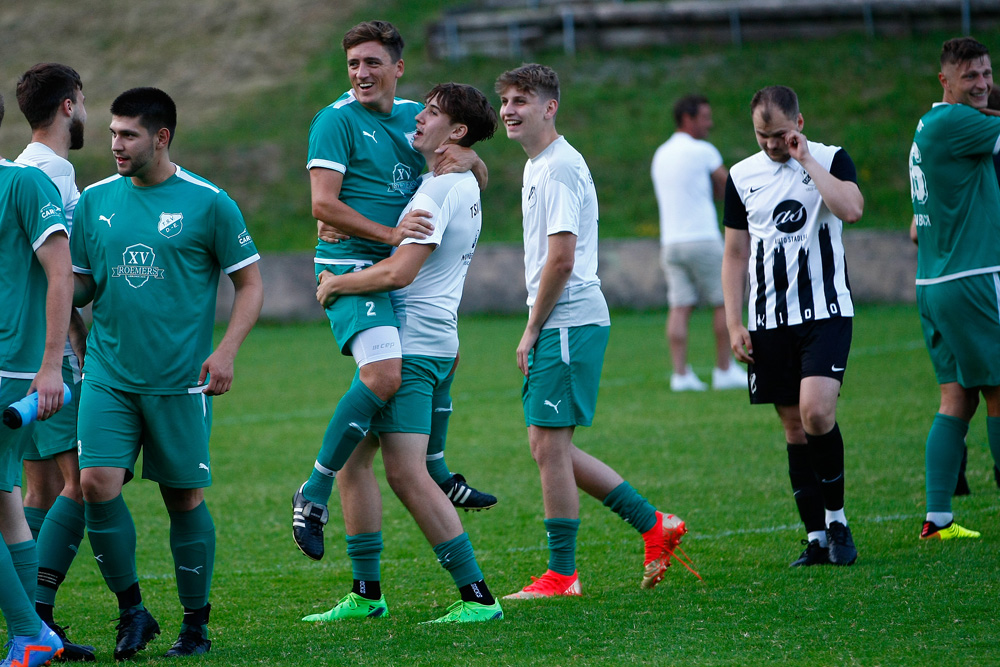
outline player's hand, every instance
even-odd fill
[[[790,156],[800,163],[810,154],[808,148],[806,136],[796,130],[791,130],[784,134],[784,139],[788,147]]]
[[[1000,110],[997,110],[984,107],[977,110],[985,115],[994,116],[1000,116]]]
[[[748,330],[744,326],[739,326],[741,327],[730,330],[730,335],[731,349],[736,359],[741,362],[746,363],[753,363],[753,353],[752,344]]]
[[[430,212],[420,209],[413,209],[406,214],[398,223],[393,232],[393,245],[398,246],[405,238],[426,239],[433,232],[434,226],[430,221],[432,216]]]
[[[204,395],[215,396],[227,393],[231,388],[234,375],[234,355],[228,353],[221,349],[217,349],[205,361],[202,365],[198,383],[200,387],[208,377],[209,382],[204,391]]]
[[[478,160],[478,155],[473,149],[455,144],[447,144],[441,146],[435,150],[435,153],[442,156],[438,161],[434,170],[434,174],[460,173],[471,170]]]
[[[319,274],[316,296],[317,300],[324,308],[328,308],[339,296],[333,292],[336,282],[336,276],[330,270],[324,270]]]
[[[46,370],[40,369],[32,382],[26,395],[38,391],[38,420],[42,421],[52,416],[63,406],[64,398],[64,393],[61,367],[54,370]]]
[[[533,348],[539,336],[539,332],[534,330],[530,327],[526,327],[516,351],[517,365],[525,377],[528,377],[529,373],[528,357],[530,352]]]
[[[339,243],[339,242],[350,238],[351,237],[341,232],[338,228],[323,221],[317,219],[317,237],[324,242],[333,243]]]

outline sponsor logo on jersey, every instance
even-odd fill
[[[99,221],[103,221],[107,223],[110,229],[112,226],[112,220],[116,213],[112,213],[110,217],[108,217],[103,215],[99,215]]]
[[[405,195],[409,197],[415,192],[419,184],[418,180],[414,178],[411,167],[398,162],[393,169],[393,182],[388,185],[388,191]]]
[[[40,209],[40,214],[43,220],[47,220],[47,219],[57,215],[62,215],[62,209],[58,206],[52,203],[48,203]]]
[[[377,145],[378,141],[375,137],[375,131],[370,132],[362,130],[363,137],[364,136],[371,138]]]
[[[793,200],[785,200],[776,206],[772,214],[772,219],[778,230],[784,233],[789,234],[799,231],[806,224],[807,218],[807,212],[805,208],[800,202]]]
[[[238,236],[238,241],[241,246],[245,246],[253,242],[252,238],[248,231],[249,230],[244,229]]]
[[[124,277],[133,288],[138,288],[144,285],[151,278],[162,279],[164,270],[154,267],[155,254],[152,248],[144,244],[135,244],[127,247],[123,253],[123,264],[112,268],[111,275],[114,278]]]
[[[171,213],[161,212],[157,228],[160,234],[167,238],[175,236],[181,232],[183,225],[183,214],[179,213]]]

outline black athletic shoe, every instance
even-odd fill
[[[827,527],[828,550],[830,563],[835,565],[848,566],[854,563],[858,557],[858,553],[849,527],[839,522],[835,521]]]
[[[293,495],[293,540],[301,551],[308,557],[314,560],[322,560],[324,553],[324,526],[327,522],[329,517],[328,509],[324,506],[307,501],[302,492],[304,485]]]
[[[95,651],[95,647],[87,645],[80,645],[72,643],[66,636],[66,630],[69,626],[63,627],[53,623],[45,623],[63,642],[63,652],[60,657],[53,659],[57,662],[92,662],[96,660]]]
[[[189,629],[185,631],[181,632],[174,644],[164,655],[164,657],[181,657],[199,655],[208,653],[211,647],[211,641],[203,636],[198,630]]]
[[[146,647],[147,643],[160,633],[160,627],[147,609],[143,608],[138,610],[129,609],[122,612],[117,625],[117,642],[114,652],[114,659],[118,661],[127,660]]]
[[[469,511],[478,511],[491,508],[497,504],[497,498],[492,495],[482,492],[468,485],[463,475],[455,473],[446,481],[438,485],[454,506]]]
[[[827,547],[821,546],[818,539],[809,541],[804,539],[800,542],[807,547],[801,554],[798,559],[791,563],[789,567],[795,567],[830,564],[829,551]]]

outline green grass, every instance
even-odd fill
[[[788,570],[803,537],[788,486],[783,438],[773,409],[749,406],[744,392],[670,393],[662,312],[615,313],[595,427],[579,430],[575,443],[607,461],[660,508],[684,516],[692,531],[683,544],[705,578],[702,583],[677,566],[654,592],[639,590],[642,544],[633,530],[591,498],[582,499],[578,562],[585,596],[579,599],[506,603],[504,622],[450,627],[417,625],[442,614],[457,592],[413,522],[385,485],[383,583],[392,616],[385,620],[312,626],[297,621],[304,614],[327,609],[349,589],[350,574],[337,507],[327,530],[327,556],[317,564],[300,555],[290,539],[290,496],[308,473],[331,410],[353,374],[351,362],[337,354],[325,325],[259,326],[249,337],[238,360],[233,393],[216,400],[212,450],[215,485],[206,492],[219,532],[212,602],[213,651],[198,664],[241,665],[321,664],[649,665],[984,665],[996,661],[1000,493],[993,484],[983,417],[977,416],[969,436],[971,496],[955,500],[961,523],[984,532],[981,541],[923,544],[917,538],[923,514],[923,442],[938,401],[914,306],[861,307],[838,417],[847,443],[847,511],[861,554],[855,567]],[[524,318],[465,317],[462,323],[462,363],[454,388],[455,408],[447,452],[449,465],[501,499],[491,512],[461,515],[491,588],[500,595],[516,590],[544,570],[546,556],[538,473],[528,453],[514,355]],[[167,520],[154,484],[137,480],[124,493],[137,522],[139,571],[146,600],[165,632],[143,655],[160,656],[177,634],[180,616],[169,554]],[[86,542],[57,599],[56,619],[72,625],[71,638],[97,645],[101,661],[109,661],[114,634],[115,598],[103,585]],[[712,359],[708,317],[699,311],[693,321],[692,364],[704,377]]]

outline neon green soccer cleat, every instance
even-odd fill
[[[921,540],[932,539],[938,539],[945,540],[965,538],[978,538],[982,536],[980,532],[968,529],[959,525],[953,521],[949,523],[944,527],[940,527],[930,521],[926,521],[923,526],[920,536]]]
[[[340,600],[335,607],[323,613],[307,615],[301,619],[307,622],[325,622],[353,618],[387,618],[389,614],[384,595],[377,600],[369,600],[355,593],[351,592]]]
[[[475,602],[469,602],[460,600],[448,607],[447,612],[444,616],[430,621],[426,621],[421,624],[436,623],[454,623],[477,622],[496,620],[502,620],[504,616],[498,600],[491,605],[486,605]]]

